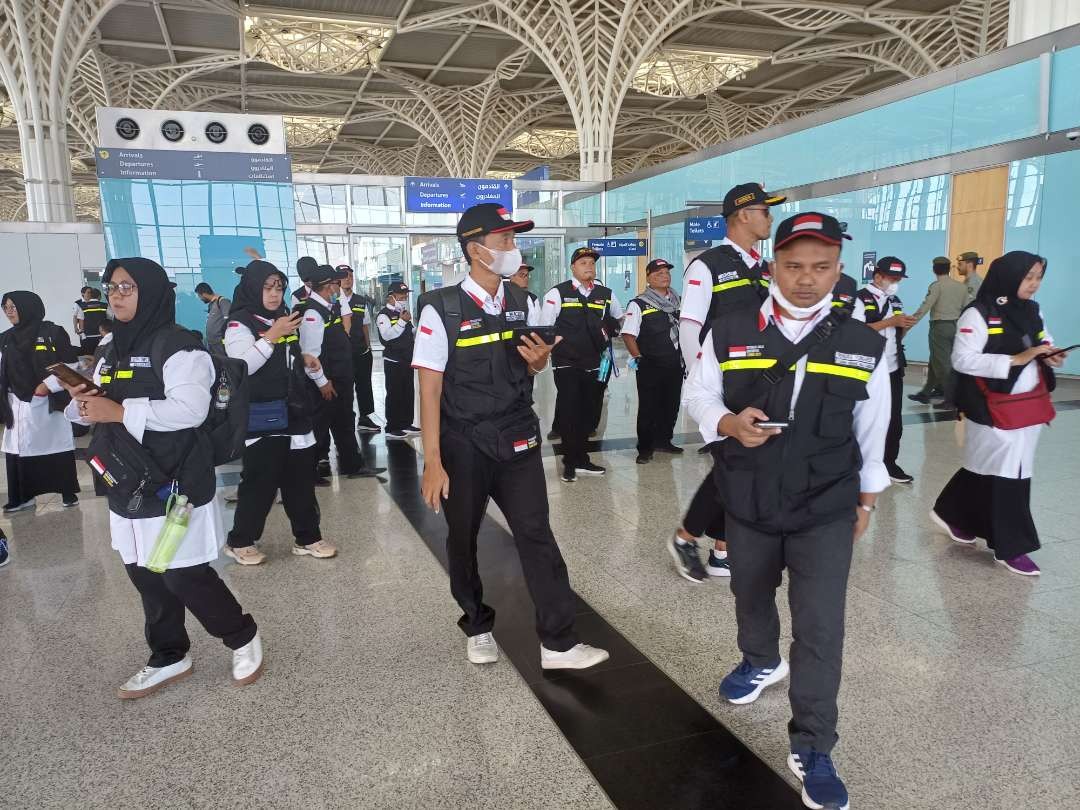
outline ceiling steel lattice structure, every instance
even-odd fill
[[[0,171],[0,195],[20,198],[0,208],[37,219],[65,220],[76,216],[76,190],[89,176],[70,164],[71,157],[92,161],[97,106],[272,112],[303,117],[289,127],[295,162],[323,172],[484,176],[490,171],[514,175],[548,162],[555,177],[603,180],[762,129],[1003,47],[1007,36],[1009,0],[393,0],[268,0],[256,7],[234,0],[0,0],[0,152],[18,151],[21,165],[7,159]]]

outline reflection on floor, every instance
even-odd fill
[[[517,808],[698,807],[706,803],[686,786],[724,779],[723,763],[699,759],[701,735],[672,740],[655,713],[641,712],[652,686],[624,699],[630,722],[598,738],[600,723],[578,704],[559,714],[558,698],[579,693],[536,678],[527,653],[536,646],[527,615],[513,607],[513,578],[496,565],[487,580],[496,608],[505,607],[496,634],[512,659],[484,669],[468,665],[444,573],[424,541],[437,549],[442,540],[408,499],[407,466],[397,465],[389,483],[341,480],[321,496],[326,534],[343,547],[339,560],[323,561],[289,556],[287,522],[277,508],[268,522],[265,566],[250,569],[219,561],[218,568],[261,624],[268,651],[267,676],[249,689],[230,686],[227,651],[193,626],[195,676],[149,699],[121,704],[114,688],[146,661],[138,602],[108,541],[106,508],[92,496],[85,471],[82,506],[61,510],[58,496],[40,499],[37,511],[0,521],[12,541],[12,564],[0,572],[0,794],[14,807],[130,807],[172,800],[178,806],[426,808]],[[1045,574],[1034,580],[1009,574],[981,548],[960,548],[932,530],[925,511],[959,461],[954,422],[918,423],[926,408],[909,403],[901,463],[917,480],[886,492],[869,534],[857,546],[850,588],[838,763],[858,808],[1067,808],[1080,806],[1080,777],[1071,765],[1080,742],[1080,705],[1074,672],[1080,665],[1080,502],[1074,480],[1080,445],[1080,413],[1064,409],[1041,443],[1033,496],[1044,548],[1035,556]],[[622,653],[661,671],[785,779],[787,701],[783,690],[772,690],[750,707],[730,707],[717,700],[718,679],[737,659],[731,595],[723,581],[694,586],[675,576],[662,545],[709,464],[694,453],[635,466],[632,442],[617,441],[593,459],[609,466],[606,478],[559,483],[554,458],[546,457],[553,521],[576,588],[589,610],[627,641]],[[633,437],[634,381],[624,376],[611,384],[602,440]],[[497,560],[501,516],[495,508],[481,546],[485,561]],[[631,771],[652,792],[633,795],[611,788]],[[547,375],[538,386],[539,412],[549,418],[554,395]],[[1064,383],[1057,397],[1080,401],[1080,384]],[[607,695],[602,671],[590,683],[593,701]],[[743,796],[706,806],[751,807]],[[370,448],[383,463],[387,450],[378,438]]]

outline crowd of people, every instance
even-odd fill
[[[929,315],[929,377],[912,401],[957,412],[966,423],[963,464],[934,503],[930,519],[958,544],[983,541],[1011,573],[1036,576],[1039,541],[1030,509],[1033,458],[1040,431],[1055,416],[1049,396],[1066,353],[1056,349],[1034,299],[1048,264],[1043,257],[1016,251],[994,259],[981,278],[978,254],[963,253],[954,279],[950,260],[937,257],[926,299],[907,315],[897,291],[910,272],[902,257],[883,257],[862,289],[842,269],[846,226],[826,213],[801,212],[774,226],[772,209],[786,200],[749,182],[732,188],[722,203],[728,236],[689,262],[680,294],[673,289],[673,264],[657,257],[645,265],[645,288],[625,306],[596,277],[597,252],[579,247],[570,258],[571,277],[538,296],[528,289],[530,271],[514,239],[534,226],[493,203],[475,206],[461,215],[456,234],[469,271],[460,283],[422,293],[413,318],[407,284],[390,283],[382,307],[356,289],[353,269],[300,258],[296,271],[304,284],[287,299],[288,276],[272,263],[257,258],[241,269],[231,300],[202,283],[197,291],[208,308],[205,342],[175,323],[175,290],[163,267],[140,257],[112,259],[104,270],[103,290],[84,288],[74,316],[78,349],[32,291],[9,291],[2,300],[11,328],[0,336],[0,402],[9,491],[5,514],[32,509],[36,495],[57,491],[68,508],[79,504],[73,430],[92,428],[87,454],[97,488],[108,500],[112,541],[143,604],[149,661],[118,690],[121,698],[141,698],[192,673],[185,608],[231,651],[236,684],[257,680],[265,661],[258,626],[210,565],[221,552],[242,566],[267,562],[258,545],[279,492],[294,540],[291,554],[326,560],[338,555],[338,545],[321,534],[317,490],[330,484],[332,443],[341,478],[372,478],[385,470],[366,466],[356,436],[383,431],[373,420],[371,321],[383,346],[385,440],[422,439],[424,502],[446,517],[449,576],[469,661],[480,666],[498,661],[494,610],[484,601],[476,538],[490,499],[506,516],[535,608],[542,669],[586,669],[609,657],[577,636],[570,576],[550,526],[540,420],[533,407],[534,376],[552,365],[557,396],[549,438],[558,439],[560,481],[606,473],[588,454],[621,337],[638,390],[637,464],[685,451],[672,441],[681,403],[696,423],[713,464],[666,543],[679,575],[691,583],[727,577],[734,595],[740,660],[719,684],[722,700],[750,704],[768,687],[790,677],[790,767],[802,782],[806,807],[847,807],[848,793],[834,765],[847,581],[853,543],[866,531],[882,491],[914,480],[900,465],[905,332]],[[242,468],[232,526],[226,534],[215,485],[214,465],[239,458]],[[786,568],[794,639],[787,660],[781,654],[776,592]],[[755,248],[771,237],[774,257],[766,261]],[[0,536],[0,566],[8,560],[7,545]],[[704,561],[698,541],[712,541]]]

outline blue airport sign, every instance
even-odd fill
[[[98,179],[116,179],[143,180],[147,179],[290,183],[292,179],[290,158],[285,154],[269,154],[186,150],[98,148],[94,151]]]
[[[415,177],[405,177],[406,211],[413,213],[460,213],[474,205],[484,203],[496,203],[511,211],[513,207],[512,182],[507,180]]]
[[[647,241],[643,239],[631,238],[609,238],[605,239],[588,239],[588,246],[604,256],[643,256],[647,254]]]
[[[727,230],[726,221],[723,217],[718,216],[714,217],[689,217],[684,222],[684,241],[697,243],[723,240],[726,236]]]

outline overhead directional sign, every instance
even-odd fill
[[[459,213],[474,205],[482,203],[496,203],[511,211],[513,206],[512,182],[498,180],[447,178],[405,177],[406,211],[413,213]]]
[[[588,246],[604,256],[643,256],[647,254],[647,241],[643,239],[629,238],[609,238],[605,239],[588,239]]]
[[[684,231],[684,239],[688,242],[695,242],[718,241],[725,238],[727,231],[726,220],[721,217],[690,217],[685,220]]]
[[[214,152],[210,151],[108,148],[99,147],[95,151],[97,175],[99,179],[117,179],[208,180],[232,182],[265,182],[288,183],[292,181],[291,164],[288,155],[239,152]]]

